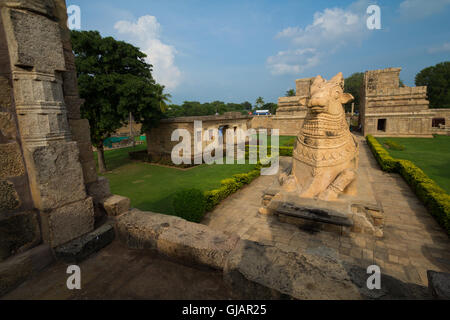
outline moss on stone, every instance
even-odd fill
[[[15,189],[13,184],[9,182],[4,180],[0,180],[0,211],[11,210],[18,208],[20,204],[20,201],[17,193]]]
[[[20,149],[17,143],[9,143],[0,145],[0,178],[12,177],[21,176],[25,173],[25,170]]]
[[[16,253],[18,249],[35,241],[40,236],[36,233],[39,233],[38,223],[36,215],[34,212],[22,212],[24,213],[14,214],[4,219],[0,220],[0,261],[1,261]]]

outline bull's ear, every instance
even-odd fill
[[[349,93],[342,93],[340,97],[340,101],[342,104],[346,104],[354,100],[354,97]]]

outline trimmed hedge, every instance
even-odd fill
[[[420,200],[425,204],[432,216],[434,216],[438,223],[446,230],[448,235],[450,235],[450,195],[440,187],[419,168],[412,162],[408,160],[396,159],[392,158],[389,154],[379,143],[373,136],[369,135],[366,138],[367,142],[373,153],[377,161],[380,165],[383,171],[399,173],[410,186]]]
[[[397,161],[393,158],[390,155],[372,135],[368,135],[366,138],[367,142],[375,157],[377,161],[381,167],[383,171],[390,172],[397,172]]]
[[[206,200],[206,211],[210,211],[218,204],[227,197],[241,188],[245,185],[250,183],[256,178],[260,175],[261,166],[257,165],[255,169],[247,173],[233,175],[233,177],[228,179],[221,180],[221,186],[217,189],[212,190],[204,192],[204,196]]]
[[[197,223],[201,221],[204,215],[205,211],[206,203],[205,198],[201,190],[195,189],[186,189],[180,191],[175,194],[173,200],[173,204],[175,215],[185,219],[189,221]]]
[[[211,211],[218,204],[227,197],[241,188],[245,185],[249,184],[260,175],[260,171],[262,167],[259,163],[255,168],[247,173],[237,174],[233,175],[232,178],[225,179],[221,181],[221,186],[217,189],[202,192],[197,189],[187,189],[177,192],[174,197],[173,204],[175,215],[193,222],[200,222],[206,212]]]

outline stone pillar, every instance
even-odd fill
[[[80,159],[82,143],[89,140],[84,131],[90,132],[85,120],[79,119],[79,107],[80,103],[76,86],[76,74],[74,70],[73,60],[65,31],[65,22],[59,16],[65,7],[64,1],[47,0],[43,1],[22,0],[11,2],[0,1],[2,21],[5,29],[13,84],[13,90],[22,146],[34,207],[40,210],[42,234],[44,241],[55,247],[93,230],[94,222],[94,215],[92,198],[88,197],[85,190],[85,178],[94,180],[93,173],[84,174]],[[91,161],[90,157],[86,155],[86,162]],[[68,116],[66,101],[70,111]]]
[[[6,35],[4,31],[2,20],[0,18],[0,262],[17,253],[22,252],[38,244],[41,240],[37,211],[32,209],[34,207],[30,192],[25,162],[23,156],[20,138],[17,127],[17,120],[15,110],[13,95],[9,55],[6,43]]]

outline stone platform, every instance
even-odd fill
[[[268,188],[263,192],[262,199],[262,207],[259,213],[266,214],[273,214],[282,222],[292,224],[311,231],[319,231],[321,230],[346,234],[353,232],[370,234],[379,237],[383,236],[382,228],[384,223],[382,207],[375,197],[371,184],[369,175],[366,166],[363,165],[358,168],[357,183],[357,195],[343,195],[336,201],[325,201],[317,199],[305,198],[300,198],[294,193],[283,191],[278,179],[274,179]],[[289,174],[292,166],[292,158],[287,157],[283,157],[280,162],[280,171]]]

